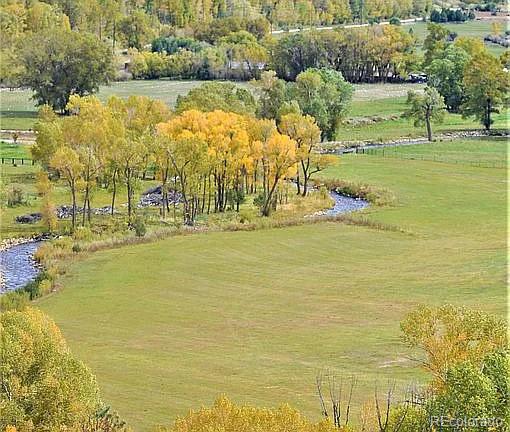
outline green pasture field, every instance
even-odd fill
[[[98,96],[101,100],[106,101],[110,96],[114,95],[126,98],[131,95],[142,95],[162,100],[171,106],[174,106],[178,95],[182,95],[186,94],[193,88],[201,84],[199,81],[146,80],[148,81],[137,81],[115,82],[108,86],[101,86]],[[27,89],[22,90],[18,89],[12,90],[4,90],[0,92],[0,123],[1,129],[20,129],[24,130],[32,128],[37,118],[37,108],[31,98],[32,92]]]
[[[187,94],[191,89],[203,83],[203,81],[141,80],[136,81],[116,82],[108,86],[101,87],[98,96],[101,100],[105,101],[112,95],[125,98],[131,95],[141,95],[162,100],[171,107],[175,105],[178,96]],[[29,89],[22,90],[16,89],[14,90],[4,90],[0,92],[0,129],[19,129],[24,130],[32,128],[37,118],[37,109],[31,98],[32,93]],[[355,86],[354,101],[362,101],[405,96],[410,89],[418,90],[424,85],[408,84],[363,84]],[[238,83],[238,85],[248,88],[252,88],[249,83]]]
[[[507,166],[507,158],[503,157],[508,151],[508,142],[507,138],[488,138],[456,140],[455,145],[448,141],[437,142],[417,145],[390,147],[373,149],[369,153],[379,156],[411,159],[412,158],[451,163],[504,168]]]
[[[30,149],[28,145],[17,143],[17,144],[5,142],[6,141],[0,141],[0,157],[9,158],[31,158]]]
[[[473,37],[481,40],[492,31],[491,26],[491,21],[487,20],[473,20],[462,23],[440,23],[451,31],[456,32],[458,36]],[[419,51],[420,50],[427,35],[427,23],[423,22],[419,22],[402,27],[408,31],[411,27],[418,40]],[[505,48],[497,44],[487,43],[486,46],[491,53],[498,56],[504,52]],[[504,23],[504,19],[502,16],[502,31],[505,27]]]
[[[337,140],[344,141],[358,141],[363,140],[376,142],[389,140],[401,137],[410,137],[410,138],[426,136],[425,126],[421,127],[415,127],[412,119],[403,118],[399,118],[394,120],[384,120],[369,124],[345,124],[340,126],[337,132]],[[405,97],[387,99],[371,102],[353,102],[353,109],[350,116],[355,117],[355,115],[362,117],[369,115],[373,116],[378,115],[382,116],[393,114],[401,115],[406,110]],[[432,129],[434,133],[451,132],[464,130],[483,129],[482,125],[473,118],[464,118],[459,114],[446,113],[443,124],[432,124]],[[502,109],[500,113],[492,115],[494,122],[492,126],[495,129],[508,129],[508,109]]]
[[[251,232],[205,233],[95,253],[72,264],[61,280],[62,290],[38,301],[38,306],[55,319],[75,354],[95,372],[105,400],[138,431],[147,431],[157,423],[170,424],[174,418],[211,401],[224,392],[236,401],[271,407],[287,401],[315,419],[321,415],[314,382],[318,371],[328,369],[345,378],[354,375],[360,380],[354,394],[354,413],[365,400],[372,399],[376,380],[382,388],[393,378],[400,388],[412,381],[424,382],[428,377],[409,359],[411,352],[400,340],[399,321],[418,304],[463,304],[504,315],[506,308],[506,221],[507,187],[505,170],[417,160],[401,160],[364,155],[342,155],[337,164],[321,174],[325,177],[358,181],[392,190],[398,199],[394,206],[365,209],[359,216],[400,227],[405,233],[332,223]],[[414,151],[463,153],[469,150],[465,141],[416,146]],[[506,158],[506,150],[499,141],[476,149],[476,158]]]
[[[409,90],[419,91],[424,86],[419,84],[361,84],[356,86],[351,108],[347,117],[361,117],[378,115],[401,114],[406,108],[406,95]],[[116,83],[109,87],[102,88],[98,96],[103,100],[114,94],[125,98],[130,94],[144,95],[160,99],[173,106],[178,95],[185,94],[193,87],[199,85],[200,81],[180,81],[159,80],[155,81],[132,81]],[[369,125],[339,127],[338,140],[384,140],[408,136],[414,137],[426,134],[423,128],[415,128],[411,120],[404,119],[388,120]],[[35,107],[30,101],[30,92],[27,90],[1,91],[2,103],[1,121],[3,129],[15,128],[22,123],[21,129],[31,128],[36,120]],[[448,114],[443,125],[434,126],[435,131],[446,131],[468,129],[477,129],[481,127],[478,123],[471,118],[463,120],[460,115]],[[506,127],[507,120],[506,111],[494,117],[496,121],[493,127]]]

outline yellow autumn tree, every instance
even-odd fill
[[[329,421],[324,420],[317,423],[312,423],[298,411],[285,404],[276,409],[260,408],[249,406],[238,406],[223,395],[217,399],[212,407],[190,412],[186,417],[179,418],[171,428],[162,428],[159,432],[256,432],[260,431],[283,432],[339,432]]]
[[[275,193],[278,185],[286,176],[291,176],[295,173],[296,155],[296,142],[286,135],[276,132],[264,143],[262,153],[263,179],[263,186],[264,190],[263,201],[261,207],[261,214],[264,216],[269,216],[272,210],[276,210],[276,204]]]
[[[306,196],[308,191],[309,182],[312,175],[322,170],[333,163],[334,159],[330,156],[320,154],[316,149],[320,141],[321,132],[315,121],[311,116],[292,113],[282,116],[279,128],[281,132],[292,138],[296,142],[297,176],[297,193]],[[301,192],[301,182],[304,187]]]
[[[78,154],[70,147],[63,146],[57,149],[55,153],[50,160],[50,167],[58,171],[65,180],[70,190],[72,201],[72,230],[74,231],[76,224],[77,202],[77,191],[82,179],[83,165],[80,161]]]

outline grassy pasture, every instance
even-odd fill
[[[505,314],[506,211],[506,170],[451,164],[347,154],[322,175],[365,182],[394,190],[399,202],[394,207],[366,209],[363,216],[405,228],[405,234],[330,223],[252,232],[213,233],[163,240],[155,243],[99,252],[71,265],[60,292],[39,301],[38,305],[56,320],[74,352],[96,373],[105,399],[138,430],[145,431],[157,423],[170,423],[175,416],[213,400],[219,393],[226,393],[236,401],[268,406],[288,401],[316,419],[320,413],[314,385],[316,371],[328,367],[345,378],[353,373],[361,379],[355,394],[355,406],[372,397],[374,380],[385,383],[388,378],[396,379],[399,385],[425,376],[407,357],[409,350],[400,343],[398,322],[416,303],[441,304],[449,302],[478,307],[501,314]],[[476,157],[505,158],[507,149],[498,142],[476,149]],[[438,143],[442,150],[460,154],[469,151],[467,142]],[[434,144],[415,147],[414,151],[435,152]]]
[[[105,102],[109,97],[114,95],[119,97],[126,98],[131,95],[141,95],[162,100],[173,108],[179,95],[185,95],[192,89],[203,83],[203,81],[145,80],[135,80],[137,81],[116,82],[108,86],[102,86],[97,96]],[[32,92],[28,89],[22,90],[17,89],[0,91],[0,129],[28,129],[32,128],[37,118],[37,108],[31,98]],[[354,101],[362,101],[405,96],[408,90],[422,88],[422,85],[408,84],[404,85],[386,84],[363,84],[355,86]],[[247,88],[252,88],[249,83],[237,83]]]
[[[17,144],[5,142],[6,141],[0,141],[0,157],[9,158],[31,158],[30,149],[28,145],[17,143]]]
[[[98,97],[105,102],[110,96],[115,95],[121,97],[127,97],[131,95],[142,95],[160,99],[174,107],[178,95],[186,94],[193,88],[199,85],[201,81],[146,80],[148,81],[135,81],[117,82],[113,83],[109,86],[102,86],[98,93]],[[33,93],[27,89],[23,90],[17,89],[13,90],[4,90],[0,92],[0,121],[1,129],[28,129],[32,128],[37,118],[37,109],[31,97]]]
[[[377,156],[404,158],[409,159],[414,158],[442,162],[470,165],[477,165],[503,168],[507,166],[507,159],[501,156],[508,151],[508,140],[502,137],[500,138],[490,138],[457,140],[453,147],[450,141],[437,142],[418,145],[380,148],[371,150],[371,152]]]
[[[461,23],[440,23],[451,31],[457,33],[458,36],[473,37],[481,40],[492,31],[491,26],[492,20],[474,20]],[[427,23],[422,22],[418,22],[413,24],[407,25],[404,27],[407,31],[412,27],[414,35],[417,36],[419,51],[421,51],[423,43],[427,35]],[[486,46],[491,53],[498,56],[504,52],[505,48],[497,44],[487,43]],[[503,30],[505,27],[505,21],[503,17],[501,20]]]
[[[417,137],[426,135],[425,127],[415,127],[412,119],[400,118],[393,120],[384,120],[369,124],[349,124],[341,125],[337,133],[337,140],[357,140],[383,141],[399,137]],[[406,104],[407,96],[398,95],[407,91],[406,86],[400,84],[401,90],[395,90],[393,97],[368,100],[357,97],[353,101],[347,117],[354,118],[360,118],[374,116],[402,115],[408,107]],[[443,124],[432,124],[433,133],[449,132],[473,129],[482,129],[482,125],[473,118],[464,118],[460,115],[446,112]],[[508,129],[508,109],[504,108],[499,113],[493,114],[493,128]],[[407,90],[419,91],[424,86],[415,85]]]

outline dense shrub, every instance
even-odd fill
[[[381,206],[392,205],[396,199],[395,195],[390,190],[361,183],[356,183],[339,179],[331,179],[329,180],[321,180],[322,184],[328,189],[336,192],[340,194],[352,197],[364,199],[373,204]]]
[[[41,271],[34,280],[28,283],[20,289],[20,292],[24,292],[27,293],[30,300],[33,300],[38,298],[49,293],[53,286],[48,274],[44,271]]]
[[[0,296],[0,312],[3,312],[11,310],[23,310],[28,304],[30,300],[29,293],[24,291],[11,291],[13,292],[8,292]]]
[[[430,17],[430,21],[435,23],[454,22],[463,22],[474,19],[476,17],[472,11],[467,12],[460,9],[448,9],[444,8],[440,11],[435,9],[431,12]]]
[[[146,229],[145,221],[144,220],[141,216],[137,216],[132,222],[132,226],[134,230],[137,237],[141,237],[145,236],[147,230]]]
[[[173,54],[183,49],[193,52],[197,52],[203,49],[207,44],[202,43],[192,38],[182,37],[170,36],[168,37],[160,37],[154,40],[151,45],[153,52],[171,54]]]

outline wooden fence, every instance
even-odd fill
[[[1,164],[9,164],[14,166],[21,165],[35,165],[35,161],[33,159],[27,158],[17,158],[5,157],[1,157]]]

